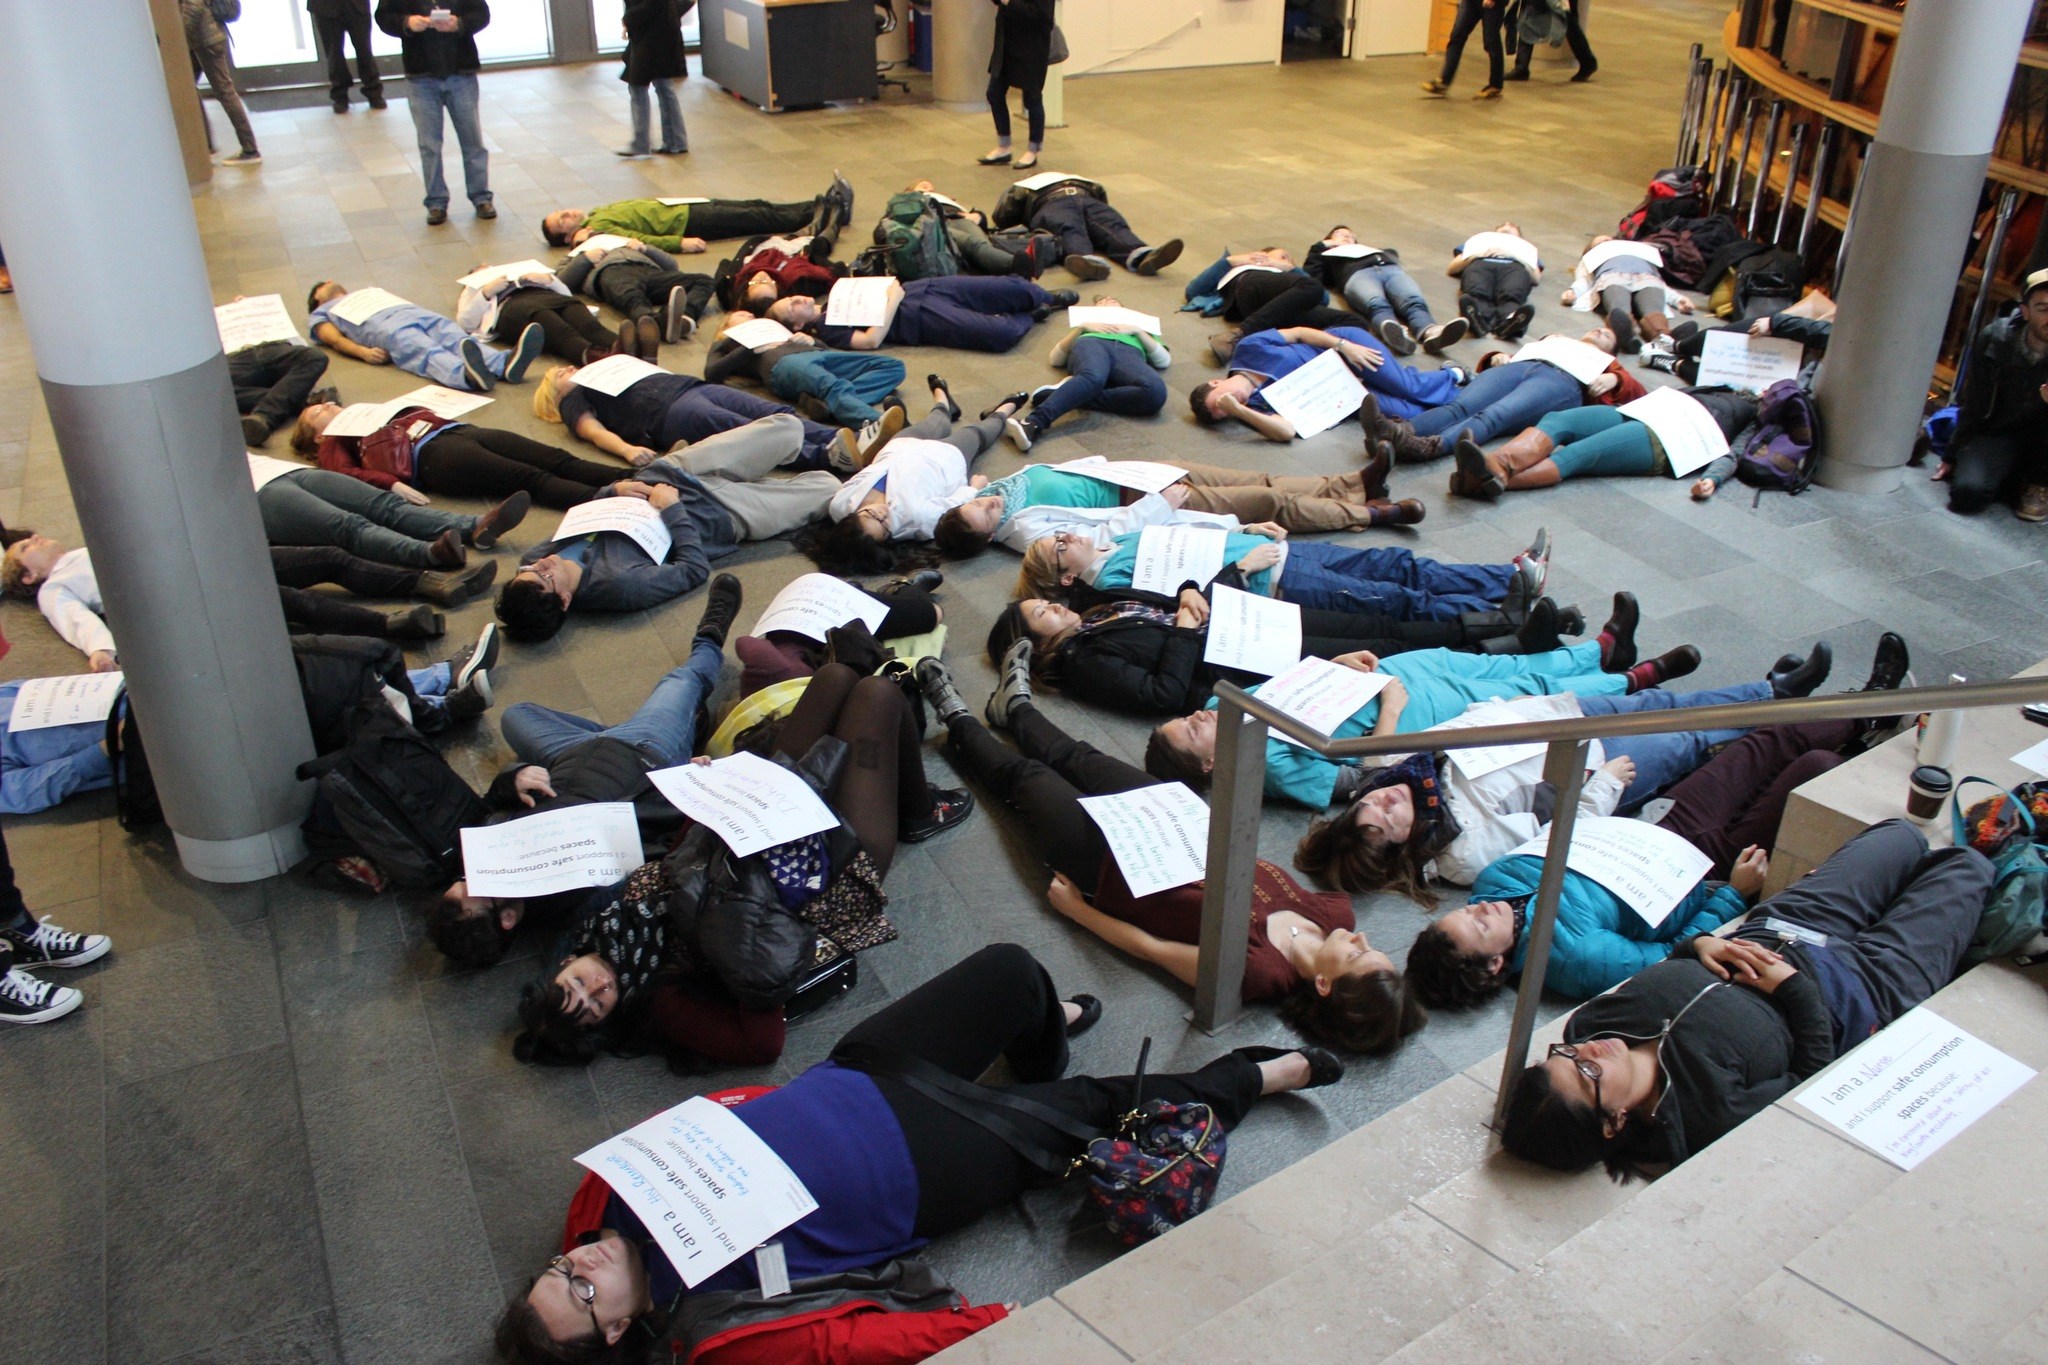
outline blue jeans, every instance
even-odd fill
[[[631,744],[659,766],[674,766],[690,757],[699,706],[717,684],[722,664],[722,647],[707,640],[697,641],[687,662],[664,676],[632,718],[609,728],[596,721],[528,702],[509,707],[501,718],[501,731],[507,744],[521,761],[547,766],[578,745],[600,735]]]
[[[467,533],[475,527],[477,518],[412,505],[396,494],[332,470],[306,469],[276,478],[257,492],[257,502],[268,540],[275,545],[336,546],[363,558],[410,568],[431,568],[430,543],[451,529]]]
[[[1348,277],[1343,289],[1346,300],[1375,327],[1386,317],[1397,316],[1413,332],[1418,333],[1434,324],[1427,302],[1413,279],[1398,264],[1361,267]]]
[[[1712,747],[1733,741],[1748,733],[1747,728],[1635,736],[1602,740],[1608,757],[1628,757],[1636,764],[1636,775],[1624,791],[1619,811],[1628,814],[1702,765]],[[1590,716],[1660,709],[1677,709],[1766,700],[1772,695],[1768,681],[1757,681],[1724,688],[1678,693],[1652,687],[1626,696],[1579,696],[1582,714]]]
[[[904,363],[892,357],[869,352],[823,351],[785,357],[769,373],[768,387],[778,397],[791,402],[805,394],[824,404],[833,420],[853,428],[876,420],[882,415],[876,404],[898,388],[907,376]]]
[[[1513,565],[1447,564],[1419,557],[1404,549],[1385,547],[1364,549],[1290,539],[1277,596],[1305,607],[1386,615],[1401,620],[1451,620],[1464,613],[1492,611],[1505,594],[1514,572]]]
[[[1120,341],[1088,336],[1077,338],[1068,355],[1069,378],[1058,385],[1026,420],[1027,425],[1040,432],[1066,413],[1084,407],[1128,416],[1149,416],[1161,411],[1167,397],[1167,386],[1139,349]]]
[[[1523,430],[1548,413],[1580,405],[1583,401],[1583,389],[1569,374],[1545,362],[1531,361],[1500,364],[1474,376],[1452,401],[1425,411],[1411,420],[1418,435],[1442,437],[1446,445],[1453,444],[1462,433],[1481,445],[1499,436]]]
[[[479,87],[475,72],[443,77],[407,76],[407,102],[415,126],[425,188],[424,207],[445,209],[450,198],[443,171],[443,112],[453,124],[462,154],[466,195],[475,206],[492,201],[492,194],[488,184],[488,158],[479,123]]]
[[[668,152],[687,151],[687,137],[674,80],[662,79],[651,83],[660,107],[662,134],[661,150]],[[642,154],[649,150],[650,121],[648,103],[649,84],[628,84],[632,124],[631,150]]]

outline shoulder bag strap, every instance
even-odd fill
[[[1085,1144],[1103,1136],[1102,1131],[1050,1106],[962,1079],[929,1062],[910,1054],[863,1048],[856,1056],[877,1074],[897,1077],[918,1093],[995,1134],[1031,1164],[1050,1175],[1065,1175],[1074,1162],[1072,1156],[1053,1152],[997,1110],[1007,1110],[1029,1117]]]

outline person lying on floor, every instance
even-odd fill
[[[1507,342],[1521,339],[1535,315],[1529,300],[1542,274],[1542,263],[1536,248],[1513,222],[1503,222],[1497,228],[1473,235],[1455,249],[1446,273],[1459,281],[1459,309],[1477,335],[1491,335]]]
[[[553,271],[537,270],[521,275],[505,275],[484,281],[481,286],[463,285],[454,317],[456,322],[478,340],[514,345],[529,324],[541,327],[545,352],[572,364],[587,364],[623,348],[624,333],[615,336]]]
[[[1433,904],[1432,880],[1470,886],[1488,866],[1531,838],[1547,823],[1553,797],[1543,780],[1543,755],[1532,756],[1473,780],[1445,752],[1425,752],[1369,760],[1357,795],[1340,815],[1314,823],[1297,850],[1296,866],[1306,873],[1355,893],[1394,889],[1426,905]],[[1592,741],[1578,809],[1590,816],[1633,813],[1745,732],[1738,729],[1631,736]],[[1822,641],[1803,662],[1791,654],[1779,659],[1762,682],[1682,694],[1651,687],[1625,696],[1531,697],[1503,703],[1522,721],[1737,703],[1811,694],[1830,672],[1832,650]],[[1609,664],[1630,665],[1635,659],[1634,630],[1638,612],[1632,594],[1620,593],[1600,639]],[[1865,691],[1899,687],[1908,667],[1905,641],[1888,632],[1881,639]]]
[[[1157,372],[1169,367],[1172,356],[1159,336],[1127,323],[1108,323],[1074,328],[1053,347],[1048,360],[1054,367],[1068,369],[1070,377],[1032,391],[1030,414],[1013,418],[1005,427],[1006,435],[1019,450],[1027,453],[1062,415],[1084,408],[1135,417],[1155,416],[1164,406],[1168,390]],[[1091,303],[1097,307],[1122,307],[1114,297],[1098,296]]]
[[[837,662],[818,670],[777,736],[774,756],[788,761],[841,820],[835,828],[744,858],[732,858],[713,830],[688,827],[674,849],[588,901],[570,927],[561,959],[522,995],[515,1054],[523,1061],[545,1064],[586,1064],[602,1048],[709,1054],[705,1039],[675,1031],[660,988],[671,984],[742,1013],[776,1016],[818,954],[818,926],[828,925],[835,945],[852,952],[895,939],[883,886],[899,843],[921,842],[968,819],[975,804],[966,790],[933,787],[925,774],[916,727],[903,690],[892,678],[860,675]]]
[[[1056,251],[1070,272],[1087,281],[1107,278],[1115,261],[1138,275],[1154,275],[1179,258],[1184,246],[1178,237],[1151,247],[1135,234],[1122,214],[1108,203],[1108,191],[1098,183],[1074,175],[1032,188],[1018,181],[1006,189],[993,211],[992,222],[997,229],[1021,227],[1056,238]]]
[[[1763,884],[1786,802],[1795,787],[1841,764],[1874,728],[1868,723],[1844,721],[1768,727],[1749,732],[1670,789],[1673,808],[1657,821],[1714,860],[1705,880],[1691,888],[1662,922],[1654,928],[1611,890],[1573,870],[1565,872],[1545,988],[1573,998],[1591,998],[1668,955],[1673,942],[1708,931],[1749,910]],[[1408,960],[1407,975],[1422,998],[1434,1008],[1469,1006],[1489,998],[1521,971],[1526,952],[1527,916],[1545,860],[1539,855],[1502,856],[1479,874],[1469,903],[1440,917],[1417,936]]]
[[[535,642],[554,637],[571,611],[639,611],[689,593],[709,578],[711,561],[732,554],[741,544],[786,534],[821,516],[840,485],[832,474],[817,469],[777,479],[768,476],[786,463],[801,435],[799,419],[787,414],[764,418],[660,457],[595,495],[642,498],[658,511],[672,543],[658,564],[639,541],[621,529],[542,542],[525,552],[518,573],[499,592],[496,613],[514,641]]]
[[[273,340],[242,347],[226,357],[246,445],[255,449],[264,446],[275,432],[292,421],[309,403],[334,399],[335,390],[315,387],[329,366],[329,358],[321,349],[286,340]]]
[[[947,276],[891,284],[882,322],[863,327],[826,324],[824,303],[806,294],[794,294],[769,306],[767,315],[790,330],[810,332],[835,350],[870,351],[889,345],[943,347],[993,353],[1007,352],[1054,311],[1079,302],[1072,290],[1047,291],[1031,280],[1013,277]]]
[[[1470,439],[1459,439],[1454,446],[1455,466],[1449,481],[1450,494],[1493,503],[1508,492],[1550,487],[1574,478],[1669,476],[1670,465],[1662,444],[1648,425],[1611,406],[1595,404],[1551,412],[1492,451],[1484,451]],[[1707,390],[1683,390],[1707,411],[1726,440],[1732,441],[1757,419],[1757,397],[1718,386]]]
[[[1287,541],[1284,529],[1263,522],[1228,534],[1223,561],[1241,574],[1245,590],[1310,608],[1377,613],[1405,620],[1453,620],[1466,613],[1490,611],[1503,605],[1517,621],[1540,596],[1547,567],[1547,533],[1539,533],[1538,542],[1508,565],[1446,564],[1391,547],[1363,549],[1309,541]],[[1059,532],[1034,542],[1026,553],[1014,597],[1072,597],[1077,590],[1118,590],[1130,588],[1142,533],[1127,533],[1103,548],[1090,536]]]
[[[989,659],[998,665],[1014,649],[1024,645],[1033,678],[1076,699],[1126,713],[1149,716],[1182,714],[1204,705],[1221,679],[1248,686],[1261,678],[1205,661],[1211,590],[1183,589],[1177,600],[1128,588],[1081,612],[1053,598],[1027,598],[1010,604],[997,618],[988,638]],[[1382,658],[1431,647],[1485,653],[1540,653],[1561,647],[1560,632],[1574,634],[1584,629],[1583,616],[1565,612],[1547,597],[1538,599],[1519,628],[1500,612],[1474,614],[1451,621],[1402,621],[1374,614],[1302,609],[1303,655],[1332,659],[1363,650]]]
[[[353,477],[375,488],[391,491],[415,505],[425,505],[428,495],[495,499],[522,492],[538,505],[561,510],[585,501],[618,478],[619,468],[582,459],[562,449],[511,431],[445,418],[419,406],[401,409],[383,427],[365,436],[327,436],[327,427],[344,409],[337,403],[314,404],[302,413],[291,442],[294,451],[314,457],[321,468]]]
[[[1015,809],[1034,848],[1056,873],[1047,894],[1055,910],[1117,948],[1162,969],[1187,986],[1195,985],[1203,888],[1199,882],[1140,898],[1133,897],[1100,830],[1080,804],[1081,798],[1156,786],[1159,779],[1065,734],[1033,704],[1027,655],[1014,650],[1001,666],[999,687],[986,708],[989,724],[1010,734],[1017,748],[1005,747],[972,715],[943,664],[933,658],[919,661],[918,679],[947,734],[950,755],[961,770]],[[1315,1042],[1375,1056],[1390,1053],[1426,1019],[1389,959],[1357,932],[1349,897],[1307,890],[1272,863],[1260,862],[1242,990],[1246,1003],[1276,1000],[1286,1021]]]
[[[1262,331],[1304,327],[1327,329],[1352,322],[1352,316],[1328,306],[1328,293],[1324,286],[1298,267],[1289,252],[1275,245],[1233,254],[1227,249],[1184,287],[1184,310],[1210,317],[1221,316],[1228,326],[1209,337],[1209,348],[1218,361],[1231,364],[1235,347],[1244,337]]]
[[[1582,384],[1562,368],[1540,358],[1522,359],[1495,350],[1482,357],[1471,380],[1450,400],[1409,417],[1404,431],[1384,416],[1378,425],[1367,424],[1368,438],[1391,441],[1402,463],[1432,461],[1468,445],[1475,449],[1506,433],[1525,429],[1547,414],[1593,404],[1616,406],[1645,396],[1647,389],[1616,360],[1588,384]],[[1606,328],[1597,328],[1575,339],[1611,355],[1614,336]],[[1380,412],[1400,418],[1383,400],[1379,404]]]
[[[1048,266],[1064,258],[1058,239],[1051,234],[1014,228],[997,235],[991,232],[987,216],[937,191],[933,181],[917,180],[891,198],[871,237],[877,247],[887,247],[891,224],[914,224],[928,211],[937,214],[960,273],[997,276],[1010,275],[1036,280]]]
[[[451,389],[483,393],[492,392],[499,381],[520,383],[545,344],[545,334],[538,324],[528,324],[510,350],[488,350],[454,320],[402,300],[380,309],[361,322],[353,322],[334,311],[351,291],[337,281],[316,282],[308,294],[309,330],[315,342],[369,365],[389,364]]]
[[[733,328],[756,319],[753,313],[737,308],[728,312],[719,336],[705,356],[704,379],[721,384],[742,379],[759,384],[778,398],[794,404],[807,397],[821,406],[835,423],[856,429],[858,442],[864,450],[882,440],[883,404],[907,378],[905,365],[894,357],[862,352],[833,350],[812,334],[784,329],[785,336],[752,349],[729,336]]]
[[[615,350],[657,363],[661,344],[683,341],[692,336],[713,292],[712,276],[680,270],[673,255],[635,239],[614,246],[580,248],[556,270],[561,284],[571,292],[611,306],[627,320],[616,337]]]
[[[835,281],[846,276],[847,266],[831,259],[832,240],[824,235],[781,236],[772,234],[749,237],[733,255],[720,263],[714,271],[714,293],[723,309],[746,310],[761,316],[777,299],[799,293],[824,299]]]
[[[1190,393],[1190,407],[1198,424],[1213,428],[1229,418],[1240,421],[1268,440],[1285,443],[1296,438],[1292,422],[1274,412],[1259,391],[1330,350],[1338,350],[1377,406],[1373,410],[1399,418],[1417,416],[1453,401],[1471,376],[1457,365],[1424,372],[1390,358],[1380,343],[1356,326],[1335,322],[1327,326],[1300,326],[1248,333],[1235,342],[1226,376],[1198,384]],[[1405,461],[1424,458],[1396,447],[1396,455]],[[1369,438],[1384,439],[1379,433],[1368,431]]]
[[[1608,255],[1589,269],[1585,255],[1575,264],[1573,283],[1562,292],[1562,302],[1580,311],[1601,312],[1616,338],[1618,354],[1671,353],[1669,309],[1690,314],[1695,307],[1685,295],[1666,286],[1661,253],[1654,247],[1646,246]],[[1609,234],[1595,236],[1588,245],[1588,257],[1605,244],[1618,240]]]
[[[825,1060],[777,1089],[731,1111],[781,1157],[820,1206],[779,1235],[792,1280],[880,1264],[954,1232],[1042,1183],[1042,1176],[1002,1137],[910,1087],[890,1063],[905,1055],[972,1082],[1005,1057],[1013,1080],[1008,1093],[1058,1110],[1085,1126],[1110,1127],[1130,1107],[1134,1079],[1066,1075],[1070,1040],[1101,1017],[1101,1003],[1085,995],[1061,1001],[1046,969],[1017,944],[986,946],[853,1026]],[[754,1259],[748,1256],[689,1290],[643,1224],[615,1197],[605,1209],[601,1239],[557,1257],[509,1302],[496,1336],[501,1358],[523,1365],[568,1359],[604,1359],[603,1348],[657,1341],[672,1310],[689,1294],[754,1288]],[[1192,1073],[1146,1073],[1140,1099],[1206,1104],[1227,1128],[1236,1126],[1264,1096],[1335,1083],[1345,1072],[1338,1058],[1319,1048],[1245,1047],[1224,1054]],[[1079,1150],[1077,1141],[1031,1118],[1017,1119],[1028,1140],[1058,1151]]]
[[[1749,335],[1795,341],[1805,347],[1804,357],[1810,362],[1827,351],[1837,304],[1822,289],[1813,288],[1789,307],[1765,316],[1715,327],[1702,327],[1692,321],[1676,325],[1672,332],[1673,345],[1670,352],[1646,354],[1643,363],[1646,367],[1672,373],[1688,384],[1695,384],[1708,337],[1717,332],[1738,331]]]
[[[836,174],[832,186],[811,200],[777,204],[762,200],[735,201],[711,199],[696,203],[667,204],[658,199],[629,199],[589,208],[561,208],[543,215],[542,234],[550,246],[576,247],[594,235],[614,235],[635,239],[664,252],[690,254],[704,252],[708,240],[745,238],[761,234],[811,234],[850,218],[854,190]]]
[[[1471,325],[1462,315],[1437,324],[1417,283],[1401,266],[1399,253],[1391,248],[1365,247],[1350,227],[1338,225],[1310,248],[1301,268],[1311,278],[1341,294],[1383,344],[1396,356],[1411,356],[1419,346],[1429,354],[1438,356],[1466,335]]]
[[[457,514],[414,503],[391,490],[379,489],[334,470],[309,467],[248,452],[248,467],[266,536],[273,545],[339,547],[364,558],[415,569],[459,569],[467,562],[467,549],[490,550],[522,521],[532,502],[524,491],[512,493],[481,515]]]
[[[772,417],[787,416],[800,421],[799,440],[784,459],[791,470],[855,469],[860,450],[854,431],[799,419],[793,407],[698,378],[666,372],[647,373],[614,396],[575,383],[578,366],[551,368],[535,387],[533,413],[543,422],[562,424],[579,439],[636,467],[643,467],[663,453]]]
[[[1924,833],[1896,818],[1864,831],[1795,884],[1767,899],[1730,939],[1704,935],[1673,945],[1671,955],[1576,1011],[1544,1062],[1524,1070],[1504,1119],[1505,1149],[1528,1161],[1568,1172],[1602,1164],[1619,1181],[1678,1164],[1721,1138],[1953,980],[1977,930],[1995,876],[1991,862],[1970,847],[1930,849]],[[1783,938],[1769,925],[1783,922],[1825,937],[1824,945]]]
[[[741,664],[740,697],[733,710],[746,710],[753,720],[764,719],[771,712],[750,704],[761,689],[814,676],[818,668],[835,659],[856,664],[871,657],[874,665],[864,671],[877,671],[889,657],[883,642],[919,638],[936,630],[943,621],[943,611],[935,596],[944,576],[933,570],[924,570],[866,591],[889,608],[880,625],[871,633],[860,620],[834,629],[827,641],[789,630],[771,630],[765,635],[744,635],[735,640],[734,653]],[[728,730],[728,723],[721,723],[720,732]]]

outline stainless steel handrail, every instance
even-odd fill
[[[1242,988],[1263,796],[1267,731],[1277,730],[1322,756],[1337,759],[1448,749],[1543,742],[1547,747],[1544,776],[1558,792],[1541,879],[1531,913],[1528,942],[1495,1109],[1497,1127],[1524,1067],[1545,974],[1588,744],[1592,739],[1830,720],[1860,719],[2048,701],[2048,675],[1935,687],[1838,694],[1380,736],[1337,739],[1318,732],[1227,680],[1217,685],[1219,719],[1196,989],[1195,1022],[1212,1033],[1242,1014]]]

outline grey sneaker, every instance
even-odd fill
[[[939,659],[927,657],[917,661],[915,676],[927,700],[934,710],[940,723],[949,725],[955,719],[970,718],[972,714],[948,669]]]
[[[1034,644],[1030,638],[1021,638],[1013,642],[1001,661],[998,686],[987,703],[985,715],[990,725],[999,729],[1007,729],[1017,704],[1032,701],[1031,662]]]

